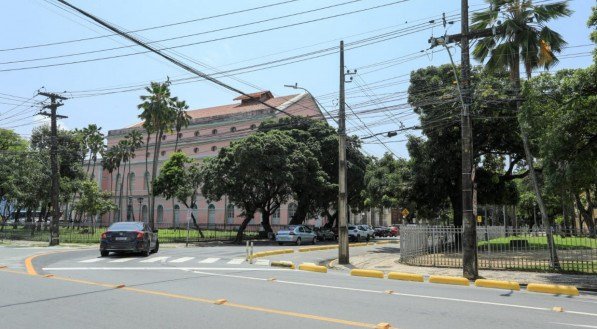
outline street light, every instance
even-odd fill
[[[295,85],[286,85],[285,83],[284,87],[295,89],[299,89],[304,91],[312,96],[312,97],[321,109],[323,109],[328,116],[338,125],[339,124],[338,122],[326,109],[313,95],[312,93],[311,93],[305,88],[298,86],[298,83],[293,84]]]
[[[143,220],[142,217],[142,205],[144,198],[142,197],[138,197],[139,207],[139,219],[140,221]]]

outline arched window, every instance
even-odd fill
[[[217,129],[213,129],[212,132],[213,135],[217,134],[218,130],[217,132]]]
[[[272,216],[272,224],[280,224],[280,209],[278,206],[278,208],[274,213]]]
[[[174,207],[173,218],[173,223],[175,227],[179,224],[180,220],[180,207],[179,205],[175,205]]]
[[[230,132],[235,132],[236,131],[236,127],[231,127],[230,130]]]
[[[194,149],[194,153],[198,153],[199,149],[200,148],[196,147]]]
[[[292,218],[295,214],[297,209],[297,205],[294,203],[290,203],[288,206],[288,222],[290,222]]]
[[[215,207],[213,204],[209,204],[208,209],[208,224],[215,224]]]
[[[250,127],[251,131],[252,130],[256,129],[256,125],[254,124],[253,123]]]
[[[163,215],[164,209],[162,205],[158,205],[157,210],[157,221],[158,223],[162,223],[163,221]]]
[[[216,146],[212,146],[211,150],[215,152],[217,149],[217,147]]]
[[[130,173],[129,175],[128,186],[130,194],[133,194],[133,192],[135,188],[135,173]]]
[[[200,133],[198,129],[197,131],[194,132],[194,136],[197,137],[201,134]]]
[[[179,139],[183,137],[183,133],[178,133],[178,135],[177,135]]]
[[[161,155],[164,156],[166,153],[166,151],[161,151]]]
[[[227,204],[226,219],[226,223],[229,224],[233,224],[234,222],[234,206],[233,204],[229,204],[228,206]]]
[[[148,209],[147,205],[143,205],[142,208],[142,215],[141,220],[145,222],[148,222]]]
[[[149,158],[151,154],[150,152],[147,152],[146,155],[147,158]]]
[[[150,180],[150,175],[148,171],[146,171],[144,175],[143,185],[143,189],[147,189],[148,184]]]

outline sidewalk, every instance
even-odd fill
[[[387,246],[381,250],[372,250],[364,254],[350,257],[350,265],[345,266],[337,264],[337,259],[330,262],[331,268],[338,270],[347,271],[354,268],[382,270],[386,273],[391,272],[402,272],[420,274],[426,276],[435,275],[458,276],[462,276],[462,269],[454,268],[423,267],[406,265],[399,262],[400,255],[398,246],[394,247]],[[518,282],[521,284],[536,283],[548,283],[555,284],[574,285],[578,288],[588,290],[597,291],[597,275],[593,274],[582,275],[553,273],[531,272],[492,270],[480,270],[479,273],[483,278]]]

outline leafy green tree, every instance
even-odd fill
[[[95,226],[94,223],[94,218],[99,215],[100,216],[115,209],[116,205],[111,200],[111,196],[109,192],[105,192],[101,190],[95,181],[86,180],[81,182],[81,193],[79,199],[76,201],[74,206],[76,210],[87,215],[92,224],[91,226],[93,231]]]
[[[197,205],[198,194],[202,183],[201,167],[198,163],[181,152],[174,152],[164,164],[157,179],[155,180],[153,189],[156,194],[164,196],[167,200],[176,199],[180,202],[185,205],[187,209],[194,209]],[[191,214],[192,221],[203,238],[203,234],[192,211]]]
[[[558,62],[556,55],[567,44],[560,35],[546,26],[547,22],[560,17],[570,16],[571,12],[566,1],[539,5],[533,4],[532,0],[488,0],[491,6],[489,10],[473,14],[472,20],[473,24],[472,29],[476,30],[495,27],[498,18],[502,18],[502,26],[497,29],[497,35],[481,39],[473,51],[473,56],[478,60],[483,61],[487,59],[486,66],[490,71],[508,69],[516,97],[520,95],[520,64],[523,64],[527,79],[531,78],[532,70],[541,67],[548,69]],[[528,137],[528,122],[519,121],[519,125],[527,163],[531,180],[542,216],[543,225],[547,228],[552,226],[547,215],[547,209],[543,199],[533,163],[534,159]],[[547,237],[552,267],[558,268],[559,265],[551,231],[547,229]]]
[[[171,99],[172,106],[175,111],[175,121],[174,126],[176,134],[175,147],[175,151],[178,151],[178,144],[180,137],[180,133],[182,129],[188,127],[191,119],[190,115],[186,111],[189,107],[185,101],[180,101],[175,97]]]
[[[216,201],[227,195],[229,200],[242,210],[243,221],[240,227],[236,238],[237,242],[241,241],[244,230],[258,209],[262,214],[262,225],[266,232],[272,232],[269,220],[271,215],[292,196],[292,186],[294,178],[294,173],[300,172],[308,168],[316,168],[317,157],[303,143],[298,142],[288,133],[274,130],[266,133],[260,132],[238,141],[232,142],[230,147],[222,148],[217,157],[206,160],[202,172],[203,181],[202,192],[206,198]]]

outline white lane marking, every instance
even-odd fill
[[[255,263],[255,265],[260,266],[270,266],[270,260],[264,259],[258,259]]]
[[[162,256],[160,257],[154,257],[140,261],[140,263],[149,263],[160,262],[164,262],[170,257],[168,256]]]
[[[183,257],[169,261],[169,263],[181,263],[194,259],[194,257]]]
[[[111,260],[110,263],[121,263],[128,262],[139,258],[119,258],[121,259]]]
[[[48,267],[41,270],[48,271],[119,271],[152,271],[150,270],[165,271],[171,270],[178,271],[188,271],[203,270],[226,271],[288,271],[288,269],[268,268],[264,268],[226,267],[216,267],[212,268],[204,267]]]
[[[241,264],[245,262],[245,259],[241,258],[236,258],[231,260],[230,261],[226,263],[228,264],[237,265]]]
[[[217,261],[221,259],[219,258],[209,258],[199,261],[199,263],[204,263],[209,264],[217,262]]]
[[[92,258],[94,259],[90,259],[79,261],[79,263],[91,263],[98,262],[104,260],[101,258]]]
[[[521,305],[500,303],[475,300],[469,300],[456,298],[422,295],[395,292],[391,295],[440,300],[451,301],[475,304],[490,305],[506,307],[526,309],[552,312],[551,308],[529,306]],[[334,289],[352,291],[365,292],[381,294],[388,294],[384,291],[381,291],[365,289],[354,288],[325,285],[300,282],[287,281],[278,279],[276,282],[302,286],[308,286],[312,287]],[[220,274],[213,273],[210,275],[217,276],[264,281],[268,279],[234,275]],[[564,310],[564,313],[568,313],[580,315],[584,315],[597,317],[597,313],[593,313],[573,311]],[[199,272],[202,270],[209,270],[207,269],[200,269],[195,271],[195,273]],[[210,274],[207,272],[202,272],[198,274]]]
[[[555,324],[569,326],[575,327],[588,328],[597,328],[597,326],[587,325],[578,324],[562,323],[555,322],[551,322],[549,323]]]

